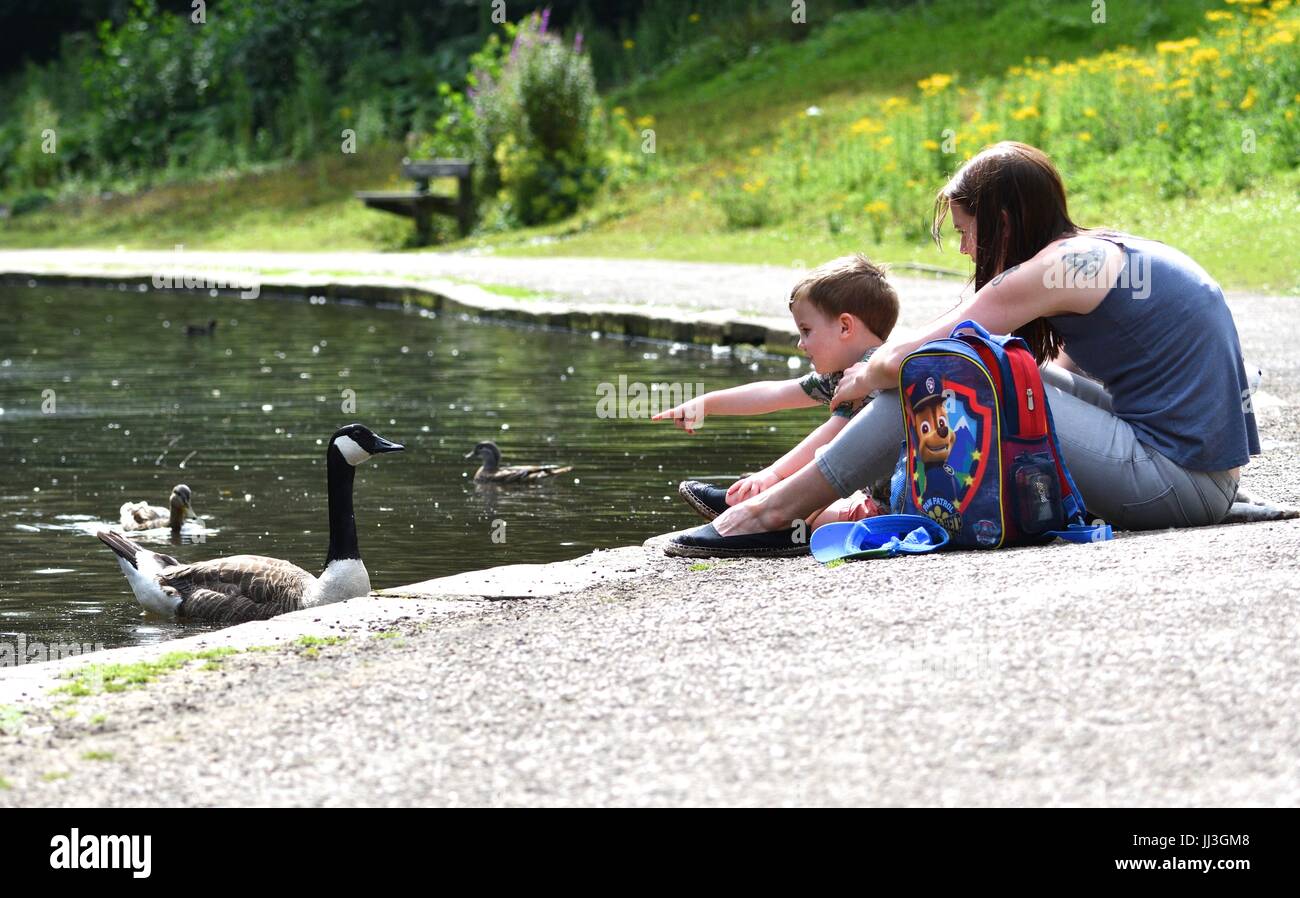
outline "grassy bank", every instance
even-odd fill
[[[913,261],[967,269],[953,247],[935,248],[926,236],[931,199],[947,173],[981,146],[998,139],[1021,139],[1042,146],[1058,160],[1071,192],[1072,211],[1082,224],[1115,226],[1165,240],[1192,254],[1228,287],[1300,292],[1300,274],[1278,248],[1300,239],[1295,202],[1300,186],[1300,89],[1296,49],[1300,12],[1289,3],[1225,5],[1207,0],[1107,4],[1107,22],[1093,22],[1089,4],[941,1],[912,8],[851,13],[811,28],[806,39],[761,46],[740,64],[721,65],[704,40],[662,70],[612,96],[638,131],[654,129],[655,152],[634,184],[561,224],[452,241],[447,247],[483,246],[514,254],[599,255],[806,265],[856,249],[891,262]],[[117,198],[66,203],[9,220],[0,227],[0,245],[158,247],[178,243],[213,249],[401,249],[410,227],[402,220],[363,209],[351,191],[394,185],[400,148],[390,145],[357,154]]]

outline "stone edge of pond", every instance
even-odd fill
[[[502,600],[550,597],[576,592],[605,583],[621,582],[654,574],[663,566],[653,563],[664,556],[649,547],[634,546],[595,551],[574,559],[543,564],[502,565],[381,590],[359,598],[161,642],[117,648],[0,668],[0,705],[21,706],[41,703],[51,698],[51,690],[68,683],[69,673],[92,664],[131,664],[158,660],[172,652],[198,652],[219,648],[288,647],[303,637],[354,636],[404,623],[418,623],[491,611]]]
[[[415,307],[441,314],[458,314],[481,319],[547,327],[582,333],[587,332],[706,346],[753,345],[773,354],[788,355],[796,353],[797,333],[789,319],[763,316],[741,317],[728,310],[697,311],[673,306],[650,306],[611,302],[586,304],[552,297],[514,298],[475,286],[441,279],[414,281],[381,276],[325,277],[306,272],[257,280],[259,297],[312,299],[322,296],[326,302],[359,302],[365,305]],[[59,271],[6,268],[0,271],[0,283],[7,286],[86,287],[131,292],[160,291],[207,294],[212,288],[178,289],[153,287],[156,272],[66,265]],[[204,269],[202,275],[210,283],[234,284],[249,276],[247,271]],[[219,295],[239,295],[239,287],[216,288]]]

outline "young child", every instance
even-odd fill
[[[800,335],[798,348],[809,356],[815,372],[797,379],[758,382],[711,392],[653,416],[653,420],[670,420],[688,433],[694,433],[708,414],[747,415],[829,404],[845,368],[867,358],[889,337],[898,317],[899,301],[883,270],[859,254],[833,259],[809,273],[792,289],[789,307]],[[725,491],[696,481],[684,481],[678,488],[684,500],[709,520],[730,506],[758,494],[807,465],[875,395],[855,405],[843,404],[832,409],[828,418],[793,449],[761,471],[739,480]],[[811,519],[814,528],[830,521],[856,520],[880,513],[881,507],[862,491],[838,501]]]

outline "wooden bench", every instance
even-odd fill
[[[416,191],[361,191],[354,195],[368,207],[415,219],[417,245],[427,245],[432,239],[431,217],[435,213],[451,215],[457,219],[460,236],[466,236],[474,225],[474,208],[472,190],[473,161],[446,159],[419,161],[404,159],[402,163],[402,177],[416,181]],[[429,193],[430,178],[455,177],[459,183],[455,197]]]

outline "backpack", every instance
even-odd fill
[[[1062,458],[1039,368],[1025,341],[1015,336],[993,336],[973,320],[956,326],[949,338],[930,341],[906,356],[900,368],[900,393],[906,438],[892,482],[891,505],[894,513],[927,515],[947,530],[954,547],[987,548],[1045,543],[1058,536],[1073,542],[1094,542],[1113,538],[1107,524],[1088,525],[1082,499]]]

